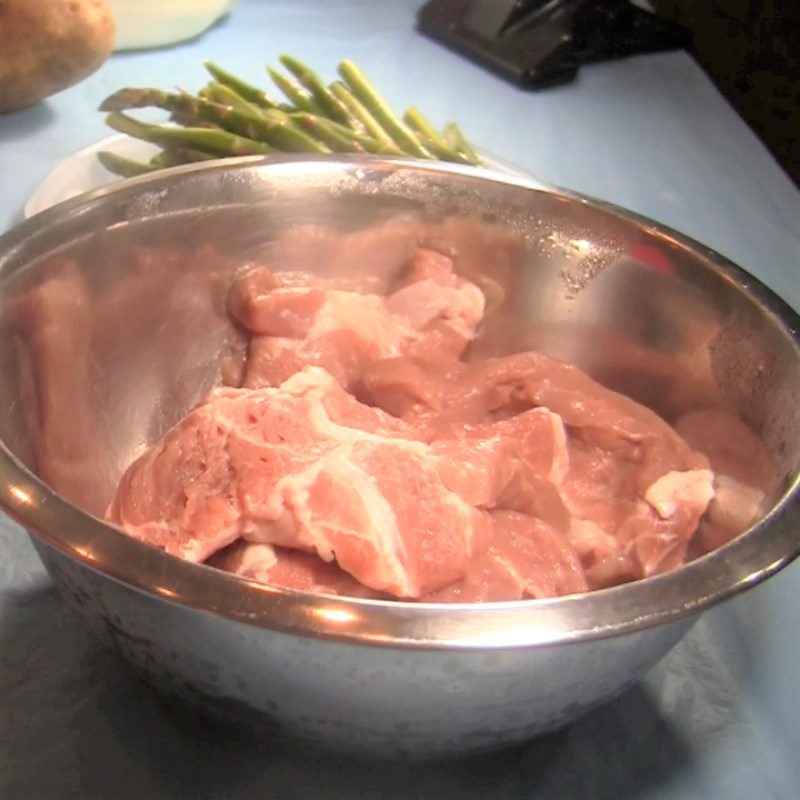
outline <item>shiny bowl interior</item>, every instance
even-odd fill
[[[360,642],[415,647],[507,647],[583,640],[632,632],[682,618],[766,578],[797,555],[800,545],[797,502],[800,455],[800,323],[796,314],[750,275],[693,241],[619,208],[536,183],[460,167],[371,159],[318,160],[288,157],[275,160],[241,159],[175,169],[103,189],[35,216],[0,239],[0,505],[36,536],[83,566],[172,602],[263,628]],[[356,268],[392,276],[400,268],[408,247],[421,240],[505,265],[515,280],[507,314],[513,334],[484,347],[493,352],[534,348],[574,362],[608,386],[625,392],[669,418],[695,407],[732,409],[763,437],[776,474],[768,514],[734,541],[670,574],[586,595],[541,601],[449,606],[336,598],[273,588],[183,562],[126,537],[99,521],[120,475],[129,462],[221,380],[221,363],[235,363],[239,337],[224,313],[225,289],[234,274],[249,264],[279,259],[283,267],[326,271],[331,256],[329,237],[305,235],[303,247],[286,248],[286,233],[306,224],[348,234],[399,221],[393,245],[365,252]],[[78,273],[88,288],[82,295],[64,291],[44,308],[27,302],[33,288]],[[448,241],[447,219],[469,219],[473,239]]]

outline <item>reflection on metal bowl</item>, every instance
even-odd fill
[[[288,157],[268,162],[246,159],[180,168],[97,191],[44,212],[0,238],[0,504],[27,528],[56,584],[101,635],[153,682],[220,707],[250,710],[292,730],[338,747],[425,757],[498,747],[564,724],[635,680],[679,640],[702,610],[766,578],[794,558],[800,546],[796,498],[800,457],[798,317],[753,278],[700,245],[618,208],[528,181],[460,167],[371,159],[318,160]],[[534,348],[573,361],[613,388],[625,391],[671,420],[684,411],[712,407],[739,415],[762,437],[774,464],[769,513],[735,540],[669,574],[581,596],[474,606],[415,604],[323,596],[274,588],[173,558],[117,532],[99,520],[126,465],[236,366],[240,342],[224,311],[224,296],[234,272],[261,259],[293,269],[361,271],[377,283],[389,279],[420,240],[460,255],[498,311],[474,347],[476,355]],[[337,259],[332,240],[379,226],[393,233],[363,250],[361,258]]]

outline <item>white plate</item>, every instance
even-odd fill
[[[97,188],[122,179],[107,171],[97,159],[97,152],[107,150],[136,161],[146,161],[160,149],[156,146],[122,134],[116,134],[90,145],[60,161],[39,186],[25,205],[24,212],[27,219],[51,206]],[[533,176],[518,167],[494,156],[481,152],[484,166],[505,174],[529,178]]]
[[[97,159],[97,153],[105,149],[134,160],[146,161],[160,149],[156,146],[122,134],[116,134],[86,147],[60,161],[46,177],[26,203],[24,210],[26,218],[40,212],[53,205],[121,179],[107,170]]]

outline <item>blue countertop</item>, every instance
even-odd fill
[[[635,688],[561,732],[499,754],[450,763],[413,767],[320,755],[276,739],[265,742],[168,705],[95,644],[77,617],[61,604],[22,529],[0,517],[0,798],[115,798],[396,797],[631,798],[675,800],[800,797],[800,628],[796,614],[800,569],[797,563],[756,589],[705,614],[683,642]],[[414,32],[414,15],[420,0],[249,0],[199,38],[171,48],[115,55],[90,79],[29,109],[0,117],[0,232],[21,220],[23,204],[58,160],[108,134],[96,106],[106,95],[127,84],[198,88],[205,79],[200,60],[211,57],[254,81],[264,81],[262,66],[282,52],[295,53],[327,75],[344,56],[356,59],[397,107],[413,101],[438,123],[457,118],[473,143],[549,182],[600,197],[670,225],[732,258],[800,309],[800,193],[699,67],[683,52],[649,55],[585,68],[574,84],[540,93],[524,93]]]

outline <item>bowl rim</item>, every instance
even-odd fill
[[[273,587],[205,566],[189,563],[136,540],[68,502],[25,467],[0,440],[0,506],[36,539],[86,568],[140,592],[205,613],[268,630],[374,646],[463,649],[512,648],[556,645],[625,635],[688,618],[765,580],[800,555],[800,472],[765,517],[729,543],[673,571],[647,579],[583,594],[546,599],[470,604],[440,604],[341,597]],[[715,251],[676,231],[614,204],[527,178],[511,176],[480,168],[405,159],[355,156],[317,157],[283,155],[226,159],[177,167],[113,183],[42,211],[0,236],[0,279],[13,252],[31,235],[64,217],[85,213],[109,197],[130,194],[197,173],[254,168],[268,172],[290,163],[292,170],[354,170],[367,161],[370,169],[423,171],[467,177],[560,196],[642,225],[646,230],[702,257],[720,275],[762,309],[784,333],[800,359],[800,316],[760,281]]]

